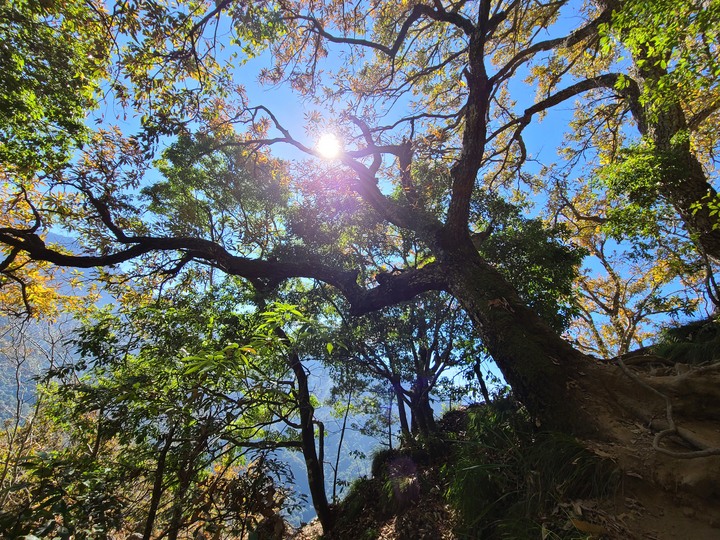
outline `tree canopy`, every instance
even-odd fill
[[[625,363],[612,357],[643,344],[653,317],[713,309],[719,297],[714,277],[720,257],[716,158],[719,95],[718,38],[720,7],[716,1],[593,0],[589,2],[518,0],[384,2],[236,1],[185,2],[164,1],[107,5],[19,3],[6,7],[2,56],[0,169],[4,209],[0,230],[2,287],[21,292],[9,297],[31,307],[34,272],[56,268],[96,268],[100,279],[117,291],[135,282],[161,299],[166,291],[217,282],[222,273],[251,283],[260,304],[273,295],[304,294],[310,282],[331,286],[348,318],[388,309],[377,318],[403,310],[422,295],[442,293],[461,314],[538,426],[609,438],[619,437],[615,403],[641,389],[650,401],[663,391],[627,373]],[[252,84],[291,90],[309,109],[301,128],[247,88]],[[668,405],[665,426],[652,444],[661,452],[669,434],[682,436]],[[334,158],[324,157],[315,140],[330,132],[343,144]],[[718,441],[683,437],[695,453],[717,455]],[[73,245],[55,245],[46,239],[51,231],[72,235]],[[305,372],[290,346],[289,363],[299,382]],[[301,424],[310,429],[312,409],[307,398]],[[709,388],[694,387],[695,399],[713,395]],[[636,405],[632,410],[646,420],[655,416]],[[260,65],[257,82],[242,79]],[[379,356],[390,360],[394,344]]]

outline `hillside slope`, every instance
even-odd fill
[[[619,416],[615,440],[596,440],[586,436],[581,440],[540,429],[520,405],[509,398],[446,413],[434,438],[397,450],[376,453],[370,478],[358,479],[337,509],[337,527],[327,539],[433,539],[456,538],[507,539],[597,539],[705,540],[720,539],[720,455],[698,453],[687,442],[702,441],[717,448],[720,426],[712,420],[717,404],[699,398],[717,387],[715,379],[720,368],[716,350],[720,350],[720,326],[711,322],[698,322],[665,334],[658,345],[614,361],[628,385],[636,385],[633,375],[638,373],[657,384],[652,388],[637,386],[633,402],[618,402],[618,409],[633,413]],[[322,537],[316,524],[311,524],[294,535],[296,540]],[[667,428],[667,418],[675,418],[682,438],[671,434],[657,438]],[[689,399],[687,382],[703,380],[706,386]],[[635,420],[643,410],[647,422]]]

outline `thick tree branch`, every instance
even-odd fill
[[[625,76],[615,73],[609,73],[580,81],[553,94],[525,109],[522,116],[514,119],[496,130],[489,136],[488,141],[493,139],[513,126],[517,126],[513,139],[517,141],[521,132],[530,122],[534,115],[547,110],[582,93],[599,88],[608,88],[629,97],[634,101],[630,104],[631,110],[634,103],[639,103],[639,89],[636,83]],[[616,86],[621,79],[628,84],[619,91]]]
[[[368,148],[376,148],[372,133],[366,122],[355,116],[350,116],[349,119],[360,129],[364,139]],[[372,154],[373,161],[368,170],[374,176],[378,171],[382,163],[381,151],[374,151]]]
[[[21,249],[16,247],[13,247],[8,255],[0,264],[0,273],[4,273],[15,260],[20,253]]]
[[[436,263],[431,263],[419,269],[410,269],[398,274],[379,274],[376,278],[380,284],[378,287],[364,291],[362,295],[357,295],[353,298],[346,295],[351,304],[351,314],[358,315],[377,310],[390,305],[394,305],[411,299],[424,292],[442,290],[447,290],[447,277],[440,264]]]
[[[255,284],[275,285],[288,278],[305,278],[316,279],[336,287],[350,302],[354,314],[370,312],[395,303],[408,300],[421,293],[432,290],[443,290],[446,286],[445,277],[436,264],[430,264],[420,269],[411,269],[395,275],[383,274],[378,287],[366,289],[357,284],[357,272],[328,266],[310,256],[296,262],[251,259],[233,255],[220,245],[204,239],[189,237],[126,237],[129,248],[105,255],[81,255],[64,253],[47,246],[38,234],[0,232],[0,241],[11,247],[13,253],[26,252],[32,260],[49,262],[58,266],[80,268],[105,267],[121,264],[154,252],[181,251],[185,262],[189,259],[203,260],[229,274],[245,278]]]
[[[220,14],[224,10],[231,6],[234,0],[217,0],[215,3],[215,7],[207,13],[205,15],[202,19],[195,23],[193,27],[190,31],[191,36],[195,35],[198,31],[202,30],[207,23],[214,17]]]
[[[236,447],[259,450],[273,450],[279,448],[292,448],[301,449],[302,445],[300,441],[275,441],[271,440],[261,441],[252,441],[239,439],[228,434],[222,434],[221,439],[231,443]]]
[[[439,22],[444,22],[460,28],[468,37],[476,30],[475,26],[470,19],[466,18],[456,11],[446,11],[439,2],[435,3],[436,9],[434,10],[427,6],[416,6],[416,8],[420,8],[422,14],[429,18]]]
[[[462,149],[457,161],[451,170],[452,180],[452,194],[448,209],[444,232],[444,241],[452,243],[469,238],[468,224],[470,203],[478,172],[482,166],[487,138],[487,115],[492,87],[489,83],[485,66],[484,37],[479,31],[471,36],[468,48],[468,67],[465,71],[468,91],[465,107],[465,127],[462,139]]]

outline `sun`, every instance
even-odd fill
[[[321,135],[317,143],[316,148],[319,154],[326,159],[333,159],[339,156],[342,150],[342,143],[337,137],[337,136],[331,133],[326,133]]]

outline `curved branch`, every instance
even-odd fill
[[[205,15],[202,19],[195,23],[195,25],[191,28],[190,32],[190,36],[194,36],[199,31],[214,17],[220,14],[223,10],[228,8],[233,2],[233,0],[217,0],[214,8],[207,13]]]
[[[711,104],[701,110],[692,116],[688,121],[688,128],[692,131],[697,130],[703,122],[720,109],[720,97],[718,97],[712,101]]]
[[[315,32],[328,41],[334,43],[359,46],[377,50],[392,58],[394,58],[407,36],[409,29],[421,16],[419,6],[415,6],[408,17],[404,22],[392,46],[383,45],[383,44],[363,39],[336,36],[328,32],[317,18],[304,15],[297,15],[293,17],[300,20],[307,21],[311,26],[310,30]]]
[[[422,293],[430,291],[447,290],[447,277],[441,266],[437,263],[430,263],[418,269],[410,269],[397,274],[379,274],[376,278],[381,285],[372,289],[366,290],[361,295],[357,295],[353,298],[345,294],[351,304],[351,314],[358,315],[377,310],[390,305],[394,305],[400,302],[409,300]]]
[[[370,173],[374,176],[379,169],[382,163],[381,153],[377,148],[373,139],[371,130],[370,129],[366,122],[355,116],[349,116],[350,121],[356,125],[360,130],[366,143],[368,148],[373,148],[374,150],[372,154],[373,161],[369,168]]]
[[[610,22],[613,6],[610,6],[601,12],[599,16],[585,26],[573,32],[566,36],[538,42],[519,52],[512,58],[494,75],[490,79],[491,84],[495,85],[500,81],[513,75],[519,66],[528,58],[540,52],[548,51],[558,47],[569,47],[577,44],[597,33],[600,25]]]
[[[393,44],[390,46],[364,39],[336,36],[327,31],[317,18],[306,15],[294,15],[295,19],[307,21],[311,26],[310,30],[315,32],[328,41],[334,43],[359,46],[373,49],[381,52],[392,58],[396,56],[406,39],[412,25],[424,16],[435,21],[449,23],[461,29],[465,34],[469,35],[476,29],[470,20],[456,12],[447,12],[444,8],[434,9],[429,6],[417,4],[413,7],[408,16],[404,21]]]
[[[530,123],[533,116],[580,94],[594,89],[603,88],[611,89],[628,98],[630,107],[635,116],[635,107],[639,105],[640,90],[636,82],[624,75],[616,73],[608,73],[580,81],[553,94],[527,108],[522,115],[500,127],[489,136],[487,140],[492,140],[505,131],[512,127],[517,126],[513,139],[517,141],[523,129]],[[618,89],[617,85],[621,81],[626,84],[623,89]],[[635,118],[640,124],[641,118]]]
[[[4,273],[8,268],[15,260],[21,251],[20,248],[13,247],[8,255],[0,264],[0,273]]]
[[[336,287],[350,302],[352,313],[358,314],[370,312],[395,303],[411,299],[417,295],[430,290],[442,290],[446,288],[445,275],[434,262],[420,269],[411,269],[396,275],[383,275],[379,286],[371,289],[366,289],[357,284],[357,272],[329,266],[314,258],[308,257],[299,262],[252,259],[233,255],[219,244],[201,238],[185,237],[127,237],[126,244],[130,244],[129,248],[105,255],[82,255],[63,253],[47,246],[39,235],[24,233],[10,234],[0,231],[0,241],[12,247],[13,254],[24,250],[32,260],[49,262],[58,266],[80,268],[107,267],[130,261],[153,252],[181,251],[184,255],[182,260],[186,262],[190,259],[204,260],[227,273],[247,279],[257,286],[273,286],[288,278],[305,278],[316,279]]]

